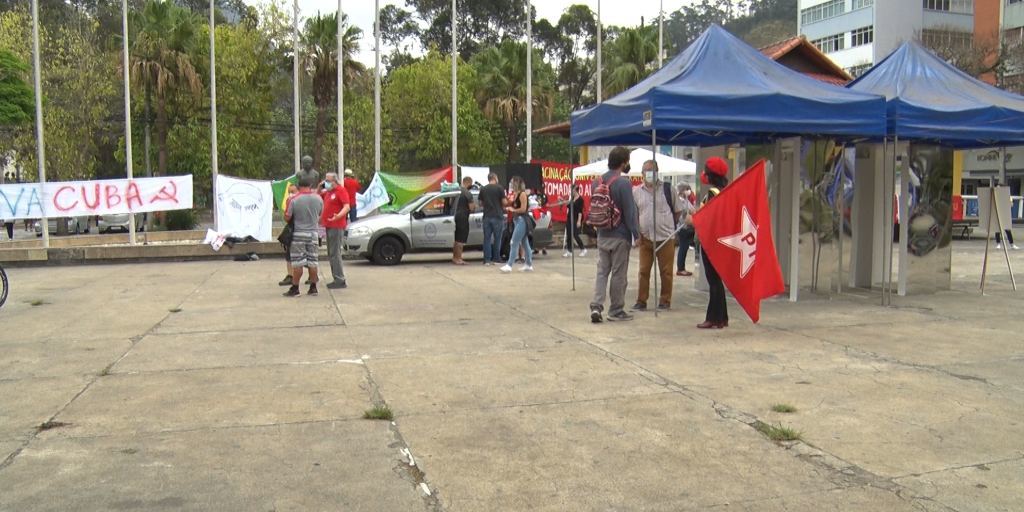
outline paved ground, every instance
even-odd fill
[[[765,304],[762,324],[754,327],[733,304],[733,328],[714,332],[697,332],[706,298],[685,281],[677,288],[673,312],[621,324],[590,325],[586,314],[593,260],[580,260],[577,291],[572,293],[568,261],[554,257],[538,260],[536,273],[505,275],[478,265],[461,268],[422,259],[393,269],[350,264],[351,289],[285,300],[275,284],[283,273],[280,261],[191,263],[10,269],[12,296],[0,316],[0,510],[479,511],[517,510],[926,511],[1024,511],[1024,292],[1013,294],[999,265],[986,298],[976,294],[980,242],[959,244],[954,265],[957,291],[898,301],[898,308],[880,308],[874,295]],[[761,422],[801,430],[804,442],[774,443],[753,428]],[[360,419],[367,408],[384,402],[395,412],[395,423]],[[778,402],[797,407],[791,415],[770,411]],[[1024,251],[1012,254],[1018,268],[1024,269]]]

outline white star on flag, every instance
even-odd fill
[[[741,255],[741,278],[745,277],[754,265],[757,246],[757,238],[758,228],[749,214],[748,209],[744,206],[742,209],[742,224],[740,232],[726,237],[719,238],[718,242],[732,249],[739,251]]]

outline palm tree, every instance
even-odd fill
[[[201,96],[203,87],[199,74],[190,59],[196,43],[195,31],[199,22],[192,12],[179,7],[170,0],[147,0],[141,13],[132,12],[130,38],[132,45],[130,59],[131,79],[145,90],[147,107],[152,98],[155,102],[155,125],[158,150],[158,175],[165,175],[167,167],[168,151],[167,139],[171,123],[168,113],[168,102],[176,95],[183,92],[197,98]]]
[[[605,67],[604,92],[608,97],[615,95],[630,88],[644,79],[654,71],[657,65],[657,33],[655,27],[651,26],[622,29],[621,33],[609,44],[608,59],[609,64]]]
[[[305,49],[302,65],[312,79],[313,97],[317,110],[313,149],[314,167],[319,169],[321,165],[327,125],[337,97],[337,18],[336,14],[314,16],[306,21],[302,37],[302,43]],[[344,30],[342,38],[344,58],[343,80],[347,86],[366,73],[366,68],[352,57],[359,51],[359,40],[362,36],[362,30],[349,24],[346,14],[342,20]]]
[[[506,136],[507,148],[507,162],[518,160],[521,134],[526,115],[526,44],[506,40],[499,45],[486,48],[473,57],[474,66],[478,71],[479,86],[476,92],[477,101],[482,105],[485,116],[500,124]],[[544,62],[540,51],[535,49],[533,60],[535,64],[532,97],[534,118],[541,123],[549,121],[554,108],[555,91],[553,85],[553,71]]]

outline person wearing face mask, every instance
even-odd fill
[[[686,260],[690,245],[694,242],[695,230],[692,224],[692,215],[696,209],[696,198],[689,184],[684,184],[679,185],[679,191],[678,198],[681,205],[680,225],[682,225],[677,234],[677,243],[678,247],[676,265],[677,269],[676,276],[687,277],[692,276],[692,273],[686,270]]]
[[[670,310],[673,287],[673,264],[675,253],[675,228],[683,208],[671,185],[659,179],[657,175],[658,166],[655,160],[649,160],[643,164],[642,172],[644,180],[643,185],[633,188],[633,197],[638,209],[638,222],[640,237],[638,244],[639,254],[639,283],[637,300],[632,310],[645,312],[650,292],[651,268],[656,257],[662,286],[659,294],[657,306],[659,310]]]
[[[326,229],[328,252],[332,276],[332,281],[326,286],[331,289],[347,288],[347,282],[342,263],[342,249],[344,234],[347,227],[348,215],[352,207],[352,202],[344,185],[338,181],[336,173],[331,172],[326,174],[321,195],[324,205],[321,221],[321,225]]]

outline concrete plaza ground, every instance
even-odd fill
[[[685,278],[677,284],[673,311],[627,323],[592,325],[587,314],[594,259],[578,260],[577,292],[571,291],[569,262],[555,256],[539,259],[536,273],[507,275],[477,264],[459,268],[422,256],[393,269],[350,263],[350,289],[291,299],[281,298],[282,261],[166,263],[8,269],[12,294],[0,317],[0,510],[434,511],[606,510],[827,511],[1024,511],[1024,292],[1012,293],[1004,267],[996,258],[989,297],[976,294],[982,242],[958,242],[954,259],[955,291],[897,300],[897,307],[883,309],[872,292],[802,302],[768,301],[757,327],[732,303],[733,326],[723,331],[697,331],[706,298]],[[772,442],[754,427],[777,424],[802,432],[803,442]],[[361,419],[375,403],[394,410],[394,422]],[[771,412],[780,402],[797,407],[794,414]],[[1024,271],[1024,251],[1012,254],[1016,267]],[[627,299],[635,299],[635,275]]]

